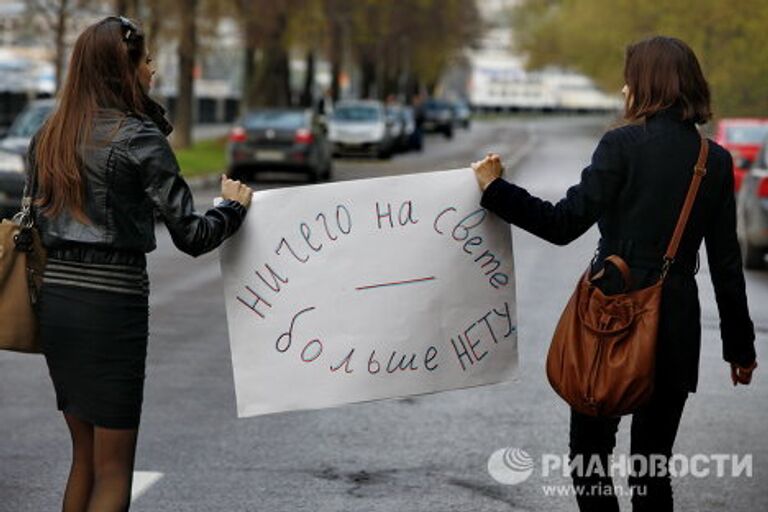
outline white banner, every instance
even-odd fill
[[[517,363],[517,348],[514,269],[510,229],[503,221],[479,207],[480,194],[472,170],[465,169],[255,192],[242,230],[223,245],[220,252],[239,417],[425,393],[494,383],[511,379]]]

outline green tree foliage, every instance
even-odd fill
[[[516,42],[519,49],[529,56],[529,68],[536,68],[547,65],[560,65],[583,72],[592,77],[607,90],[619,90],[623,84],[622,72],[625,47],[630,43],[646,37],[659,34],[678,37],[690,44],[699,58],[712,90],[717,114],[722,116],[745,115],[768,115],[768,46],[764,45],[768,16],[768,4],[763,0],[744,0],[734,3],[717,0],[670,0],[662,4],[640,0],[526,0],[513,11]]]

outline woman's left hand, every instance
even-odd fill
[[[752,375],[753,371],[757,368],[757,361],[755,360],[752,364],[746,367],[742,367],[734,363],[731,363],[731,376],[734,387],[738,384],[745,385],[749,385],[752,379]]]
[[[501,176],[504,170],[499,155],[491,153],[487,155],[483,160],[472,163],[471,166],[475,173],[481,191],[484,191],[493,181]]]

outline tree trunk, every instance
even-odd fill
[[[365,52],[360,59],[361,85],[361,97],[365,99],[371,99],[375,91],[374,90],[376,83],[376,64]]]
[[[376,45],[375,72],[375,86],[377,99],[381,100],[385,100],[388,92],[388,81],[390,70],[387,53],[386,53],[382,44],[379,41]]]
[[[255,86],[256,66],[255,62],[256,54],[256,46],[252,43],[247,41],[243,55],[243,79],[241,87],[241,96],[240,113],[245,114],[251,108],[255,106]]]
[[[145,26],[147,35],[147,47],[149,52],[154,54],[158,50],[157,43],[159,39],[159,35],[162,25],[162,15],[157,6],[153,1],[149,5],[148,19]]]
[[[419,96],[420,90],[420,85],[418,80],[416,76],[410,73],[406,75],[405,86],[405,103],[409,105],[412,104],[415,97]]]
[[[59,4],[55,29],[55,88],[58,93],[62,85],[64,76],[66,52],[66,29],[68,17],[69,0],[61,0]]]
[[[305,107],[310,107],[314,104],[315,88],[315,55],[313,50],[308,50],[306,57],[306,70],[303,90],[301,98],[301,105]]]
[[[189,147],[192,142],[192,132],[194,105],[194,69],[197,43],[195,18],[197,9],[197,0],[178,0],[180,27],[180,31],[178,51],[179,66],[178,87],[176,106],[175,129],[174,142],[176,146],[182,148]]]
[[[284,37],[287,26],[287,20],[284,13],[277,16],[274,28],[270,33],[260,59],[255,79],[253,101],[253,106],[282,107],[291,105],[290,90],[290,74],[288,53],[284,43]]]
[[[125,16],[133,19],[137,19],[141,18],[141,0],[114,0],[114,6],[115,14]],[[150,2],[151,5],[156,2]]]
[[[242,80],[240,85],[241,91],[241,98],[239,108],[241,116],[255,106],[256,92],[255,93],[256,77],[256,63],[257,51],[259,46],[257,36],[260,32],[258,24],[250,10],[249,2],[246,0],[238,0],[236,3],[241,24],[240,29],[242,31],[241,38],[243,42],[243,71]]]
[[[338,101],[340,97],[340,76],[342,71],[343,49],[343,43],[340,23],[334,19],[330,25],[330,43],[329,54],[331,70],[331,97],[334,102]]]

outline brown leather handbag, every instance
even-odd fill
[[[34,224],[31,208],[33,194],[27,194],[25,189],[22,210],[12,220],[4,219],[0,223],[0,349],[31,353],[40,353],[39,333],[34,306],[38,292],[42,284],[42,277],[46,261],[46,254],[41,242],[39,234]]]
[[[595,283],[605,273],[605,268],[591,277],[589,268],[580,280],[559,321],[549,349],[546,366],[547,376],[554,390],[576,411],[593,416],[618,416],[634,412],[649,399],[653,391],[656,348],[663,283],[673,262],[703,176],[708,153],[708,140],[702,138],[699,156],[688,192],[673,235],[665,254],[660,277],[656,283],[646,288],[630,291],[631,277],[629,266],[617,255],[608,256],[604,261],[615,266],[623,276],[624,293],[605,295]]]

